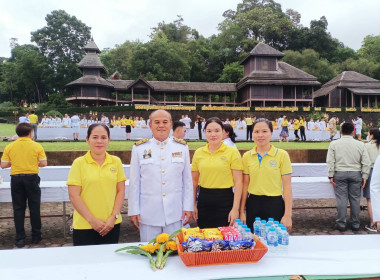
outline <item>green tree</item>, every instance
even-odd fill
[[[54,82],[54,88],[58,91],[63,92],[65,84],[66,84],[74,80],[80,76],[80,72],[78,69],[76,64],[82,59],[85,54],[83,48],[90,38],[90,27],[89,27],[74,16],[71,16],[63,10],[55,10],[45,17],[47,24],[46,26],[31,33],[31,41],[36,43],[39,49],[47,58],[50,66],[55,73]]]
[[[221,75],[219,79],[218,78],[218,82],[229,83],[236,83],[242,79],[243,75],[243,66],[238,63],[240,62],[233,62],[233,63],[226,65],[225,66]]]
[[[189,81],[190,75],[190,67],[188,61],[189,55],[183,44],[175,42],[168,42],[168,40],[164,34],[159,34],[155,39],[145,44],[141,44],[137,45],[130,62],[130,65],[128,71],[128,76],[133,79],[135,79],[141,76],[148,80],[175,81]]]
[[[361,57],[380,64],[380,35],[375,36],[371,35],[369,35],[364,38],[363,43],[361,47],[358,51],[359,56]]]
[[[337,75],[333,67],[326,58],[321,58],[319,54],[315,50],[307,49],[301,52],[288,50],[284,51],[285,56],[282,61],[289,63],[289,64],[298,68],[318,78],[318,81],[323,84],[330,80]]]
[[[133,42],[127,41],[121,45],[116,45],[114,49],[109,49],[103,50],[99,56],[101,61],[107,70],[109,75],[117,71],[120,73],[123,79],[129,79],[128,75],[127,75],[130,62],[131,57],[132,58],[135,47],[140,43],[138,42]]]
[[[150,36],[152,40],[162,33],[165,34],[166,38],[171,42],[174,42],[185,43],[191,39],[196,39],[199,37],[199,33],[195,30],[190,28],[190,27],[183,24],[184,20],[181,15],[177,15],[177,20],[176,20],[171,23],[160,22],[157,27],[152,28],[153,32]]]

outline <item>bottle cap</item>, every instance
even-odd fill
[[[271,231],[275,231],[275,229],[273,228],[268,229]]]
[[[251,229],[247,228],[246,227],[245,232],[250,232],[250,230]]]
[[[248,228],[246,227],[248,226],[243,224],[242,227],[244,228]]]
[[[271,226],[271,223],[267,222],[266,225],[267,226]]]
[[[266,220],[261,220],[262,223],[266,224]]]
[[[268,221],[274,221],[274,218],[269,218]]]
[[[279,225],[279,221],[274,221],[274,225],[275,224]]]
[[[256,217],[255,220],[256,221],[260,221],[262,219],[260,217]]]

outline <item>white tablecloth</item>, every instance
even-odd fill
[[[307,199],[330,198],[335,198],[332,185],[329,182],[328,177],[313,177],[309,178],[305,177],[292,177],[292,181],[293,199]],[[68,190],[67,191],[66,181],[44,181],[42,180],[40,185],[41,189],[41,202],[58,202],[69,201]],[[0,202],[12,202],[11,197],[10,182],[3,182],[0,186]],[[129,180],[127,180],[126,185],[127,189],[128,189]],[[126,199],[127,197],[127,191],[126,192]]]
[[[38,139],[43,140],[66,139],[73,140],[73,132],[71,128],[38,128]],[[320,141],[329,139],[330,135],[329,131],[305,131],[306,139],[310,141],[311,140],[315,140]],[[134,128],[131,132],[131,139],[141,139],[149,137],[153,137],[152,136],[151,130],[148,128],[144,129],[140,128]],[[110,128],[110,135],[111,139],[116,140],[126,140],[126,134],[124,128]],[[242,141],[246,141],[246,130],[239,130],[235,129],[235,133],[237,134],[237,140]],[[198,129],[190,129],[185,139],[198,139]],[[87,128],[80,128],[79,139],[84,140],[86,136],[87,132]],[[272,140],[278,140],[279,138],[280,130],[274,130]],[[289,131],[289,140],[295,140],[294,131]],[[339,138],[339,132],[335,137],[336,139]],[[204,132],[202,138],[205,139]]]
[[[210,266],[196,267],[186,267],[178,256],[170,257],[164,270],[153,272],[150,268],[146,257],[113,252],[114,250],[130,244],[123,244],[96,246],[68,247],[33,249],[17,249],[0,251],[1,256],[0,267],[0,278],[8,280],[24,280],[51,279],[58,280],[77,279],[102,279],[163,279],[168,280],[172,279],[193,280],[268,276],[291,275],[349,275],[380,274],[380,235],[339,235],[337,236],[291,236],[288,254],[284,256],[272,256],[267,254],[257,263]]]

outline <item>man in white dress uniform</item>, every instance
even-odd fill
[[[164,110],[156,110],[150,116],[150,121],[149,126],[152,131],[153,138],[148,138],[140,141],[135,144],[132,150],[129,184],[128,199],[128,214],[133,225],[140,230],[140,241],[143,242],[149,241],[161,233],[165,232],[170,234],[188,223],[193,210],[193,192],[190,162],[189,150],[185,141],[169,137],[170,131],[172,127],[172,121],[170,113]]]

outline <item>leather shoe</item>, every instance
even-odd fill
[[[42,237],[37,237],[39,238],[32,239],[32,244],[34,244],[34,245],[39,243],[42,239]]]
[[[360,227],[351,227],[352,231],[355,232],[356,232],[360,231]]]
[[[19,239],[21,240],[17,240],[15,243],[15,246],[19,248],[21,248],[25,246],[25,239]]]
[[[334,229],[336,230],[340,230],[338,231],[342,232],[346,231],[346,227],[342,227],[336,224],[335,223]]]

